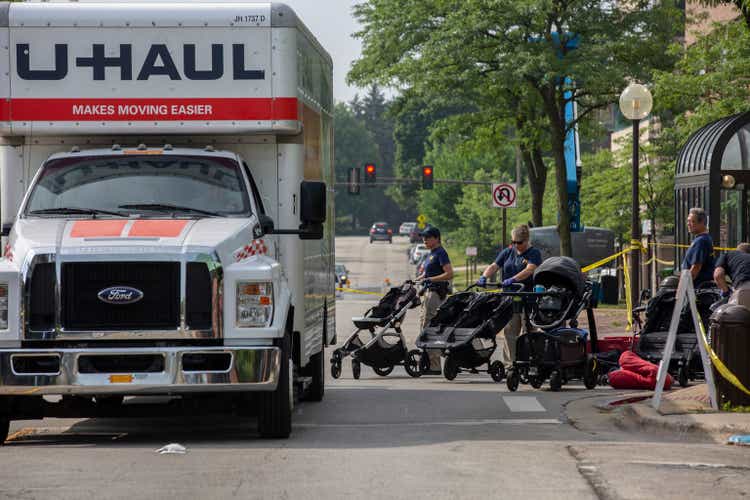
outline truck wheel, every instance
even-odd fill
[[[291,340],[288,332],[284,338],[282,344],[281,360],[277,388],[273,392],[260,392],[260,405],[258,419],[258,429],[262,438],[280,438],[285,439],[290,436],[294,393],[293,383],[290,379],[292,371],[291,346]]]
[[[312,377],[312,381],[305,394],[304,400],[318,402],[323,400],[325,389],[325,374],[324,351],[322,350],[310,358],[309,369]]]

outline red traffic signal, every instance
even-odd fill
[[[376,180],[376,165],[369,163],[365,165],[365,183],[370,184],[375,184]]]
[[[422,189],[433,189],[433,177],[434,171],[432,166],[422,166]]]

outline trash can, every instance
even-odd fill
[[[618,280],[616,276],[602,275],[601,277],[602,301],[600,302],[607,304],[618,304],[619,300],[618,285]]]
[[[750,388],[750,309],[740,305],[726,304],[717,309],[711,316],[711,345],[717,356],[740,381],[746,387]],[[719,406],[729,402],[732,406],[750,406],[750,396],[737,388],[723,377],[714,366],[713,370]]]

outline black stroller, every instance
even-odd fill
[[[505,375],[505,367],[500,360],[489,362],[497,346],[495,335],[511,320],[513,313],[513,298],[490,292],[470,292],[473,286],[465,291],[451,296],[439,308],[436,315],[417,338],[416,345],[425,353],[431,350],[439,350],[445,358],[443,365],[443,375],[448,380],[453,380],[461,372],[477,373],[484,370],[497,382],[501,382]],[[486,364],[487,368],[481,371],[479,367]]]
[[[527,333],[518,337],[516,345],[516,358],[507,375],[507,386],[510,391],[516,391],[521,381],[539,389],[548,378],[552,391],[557,391],[571,379],[582,379],[587,390],[596,387],[598,376],[598,364],[595,356],[586,352],[587,339],[590,335],[592,353],[597,353],[597,338],[592,299],[592,283],[585,281],[577,262],[569,257],[552,257],[543,262],[534,272],[535,291],[541,286],[545,291],[523,292],[517,294],[525,299],[527,315]],[[578,328],[577,317],[586,308],[590,332]]]
[[[362,364],[372,367],[376,374],[383,376],[389,375],[396,365],[403,365],[410,376],[417,377],[421,376],[420,365],[420,350],[408,350],[401,329],[401,324],[408,309],[418,307],[420,302],[415,284],[407,280],[403,285],[391,288],[376,306],[366,311],[363,317],[354,317],[352,320],[356,328],[343,345],[332,353],[331,364],[331,375],[335,378],[341,377],[342,361],[347,356],[351,356],[352,372],[355,379],[360,378]],[[362,331],[369,331],[369,338],[363,338]]]
[[[663,280],[658,290],[646,305],[634,309],[634,314],[645,312],[646,318],[642,328],[637,334],[637,340],[634,344],[636,354],[647,361],[657,364],[661,362],[675,305],[677,285],[680,279],[676,276],[670,276]],[[670,359],[668,371],[678,382],[683,387],[687,386],[691,380],[704,377],[703,367],[691,314],[686,306],[681,313],[675,346]],[[695,291],[698,311],[704,328],[708,332],[709,319],[712,312],[712,305],[721,300],[721,292],[712,281],[700,285]]]

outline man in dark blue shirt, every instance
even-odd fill
[[[421,234],[424,243],[431,252],[426,259],[423,274],[417,278],[423,280],[425,287],[425,292],[422,298],[422,307],[420,313],[420,331],[425,328],[436,314],[437,310],[447,297],[449,283],[453,276],[453,271],[448,254],[441,244],[441,238],[440,231],[435,227],[427,227]],[[426,374],[441,374],[440,351],[428,352],[430,368]]]
[[[712,281],[715,267],[714,262],[714,258],[713,241],[707,230],[707,217],[705,211],[700,208],[691,208],[687,220],[688,231],[695,236],[683,259],[681,268],[684,270],[689,269],[692,277],[694,286],[698,286],[703,283]]]
[[[528,226],[521,225],[514,228],[511,233],[512,239],[512,247],[503,249],[498,255],[495,261],[486,268],[477,282],[478,286],[485,286],[488,278],[495,274],[498,270],[502,269],[502,287],[507,287],[514,283],[522,283],[525,291],[531,291],[533,283],[533,272],[542,261],[541,252],[530,244],[530,234]],[[504,330],[504,346],[502,350],[502,363],[507,367],[511,365],[515,359],[516,353],[516,342],[522,328],[522,319],[521,314],[515,314]]]

